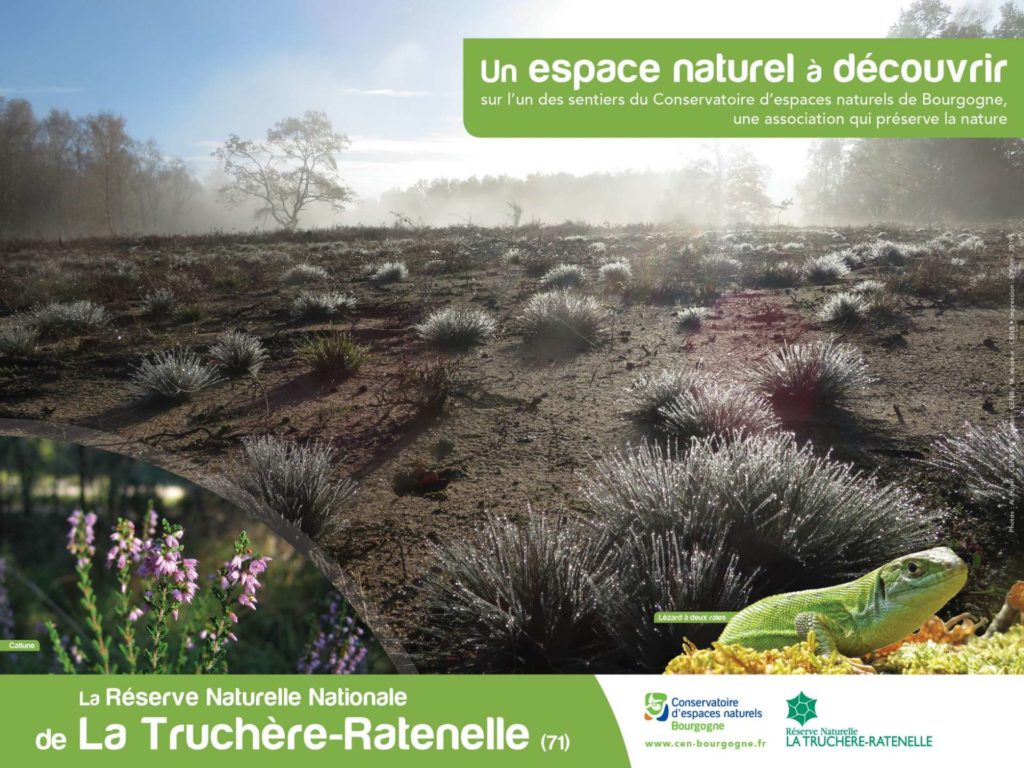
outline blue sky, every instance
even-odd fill
[[[467,36],[734,36],[882,36],[899,11],[897,0],[859,0],[855,3],[818,0],[629,0],[553,0],[416,2],[384,0],[374,3],[343,0],[177,0],[35,1],[6,0],[0,26],[0,96],[27,98],[40,114],[56,107],[78,115],[107,109],[124,115],[135,138],[154,138],[167,154],[184,157],[202,174],[214,166],[209,154],[230,132],[257,138],[277,119],[309,109],[325,109],[335,126],[354,141],[346,158],[347,180],[364,196],[426,177],[564,170],[576,173],[660,166],[681,161],[699,145],[683,140],[485,140],[468,137],[461,125],[461,39]],[[807,144],[799,140],[757,142],[755,148],[774,164],[780,193],[793,181]]]

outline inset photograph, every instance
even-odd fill
[[[268,528],[210,492],[161,469],[121,455],[73,444],[37,438],[0,437],[0,638],[16,650],[0,653],[0,673],[242,674],[273,673],[350,674],[393,672],[393,666],[359,616],[309,559]]]

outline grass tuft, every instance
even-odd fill
[[[807,258],[802,267],[802,272],[805,279],[809,282],[815,284],[832,284],[840,281],[851,271],[842,253],[832,253]]]
[[[1012,512],[1019,517],[1024,511],[1024,441],[1017,426],[1010,420],[993,427],[982,427],[968,424],[962,436],[945,438],[936,443],[934,464],[949,473],[957,481],[962,484],[971,503],[986,511],[1004,513]]]
[[[245,374],[256,375],[269,357],[259,337],[243,332],[227,332],[221,336],[209,350],[209,355],[222,371],[227,374],[233,376]]]
[[[312,366],[315,372],[321,375],[336,377],[345,377],[353,375],[370,357],[369,348],[359,344],[347,333],[341,332],[308,336],[299,343],[298,352],[301,359]]]
[[[585,274],[582,268],[576,265],[564,264],[558,264],[546,272],[538,281],[541,288],[548,290],[573,288],[581,286],[585,281]]]
[[[498,325],[491,315],[481,310],[446,308],[433,313],[421,324],[415,327],[421,336],[432,345],[448,349],[465,349],[481,342],[496,331]]]
[[[39,333],[37,329],[18,319],[0,329],[0,356],[12,358],[27,358],[34,357],[38,351]]]
[[[309,320],[320,320],[344,315],[354,310],[358,304],[356,297],[349,294],[333,291],[312,293],[304,290],[294,299],[291,309],[292,316],[298,319]]]
[[[489,516],[483,524],[478,542],[466,542],[457,538],[439,548],[440,566],[427,575],[426,589],[429,601],[429,632],[434,636],[449,668],[453,665],[460,671],[519,672],[581,671],[603,642],[602,629],[605,618],[603,594],[616,573],[613,563],[606,555],[607,545],[603,537],[580,523],[555,521],[544,515],[531,513],[523,526],[504,517]]]
[[[82,334],[103,327],[109,320],[109,316],[104,308],[88,300],[78,300],[69,302],[51,302],[32,311],[29,320],[41,336],[47,338],[60,338]]]
[[[220,381],[217,369],[204,361],[196,353],[186,350],[172,350],[158,353],[151,358],[144,359],[140,365],[132,371],[132,380],[137,390],[147,395],[175,402],[188,400],[195,394],[214,385]]]
[[[579,347],[595,344],[603,331],[609,313],[595,298],[566,291],[552,291],[534,295],[529,299],[519,320],[522,333],[527,339],[549,339]]]
[[[632,270],[628,262],[622,261],[616,261],[602,265],[599,270],[600,276],[606,287],[610,290],[620,290],[628,286],[632,278]]]
[[[856,325],[865,321],[870,310],[870,303],[860,293],[846,292],[839,292],[829,297],[819,311],[818,316],[821,321],[828,324],[838,326],[849,326]]]
[[[238,474],[239,484],[252,495],[287,520],[295,524],[312,539],[319,541],[329,541],[345,529],[346,524],[339,516],[340,507],[357,492],[357,485],[348,479],[335,480],[331,477],[336,457],[333,448],[322,442],[315,442],[304,445],[270,436],[243,439],[245,469]]]
[[[384,262],[374,267],[369,279],[376,284],[389,284],[404,281],[408,276],[409,272],[407,266],[402,262]]]
[[[866,363],[856,347],[829,340],[784,346],[754,365],[755,387],[777,405],[795,406],[805,411],[842,405],[870,382]]]
[[[740,436],[777,429],[780,425],[769,403],[761,394],[737,384],[722,384],[709,380],[691,388],[676,397],[659,410],[661,429],[681,440],[717,436],[727,439],[733,439]]]

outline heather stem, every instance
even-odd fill
[[[53,621],[46,621],[45,624],[54,652],[63,670],[67,674],[77,674],[77,670],[69,655],[63,645],[55,624]]]
[[[130,579],[130,566],[119,569],[119,580],[120,588],[116,611],[122,622],[119,631],[122,642],[119,647],[125,658],[128,674],[133,674],[137,671],[138,655],[138,648],[135,640],[134,623],[131,617],[132,608],[128,587]]]
[[[168,631],[168,615],[171,610],[169,595],[169,587],[161,581],[156,587],[156,594],[149,598],[149,604],[152,611],[153,617],[149,626],[149,631],[152,641],[152,647],[147,653],[151,672],[158,673],[162,671],[163,660],[168,648],[166,638]]]
[[[80,561],[76,568],[78,579],[77,585],[82,596],[81,602],[87,613],[86,625],[94,633],[94,638],[91,643],[98,656],[97,671],[106,674],[110,674],[111,670],[108,638],[104,637],[102,616],[99,611],[89,572],[91,560]]]

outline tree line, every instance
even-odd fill
[[[883,220],[927,223],[934,222],[992,222],[1021,217],[1024,206],[1024,138],[1006,139],[895,139],[823,140],[813,143],[799,192],[804,217],[810,221],[852,223]],[[1024,37],[1024,14],[1011,2],[1004,3],[991,21],[984,6],[966,5],[955,11],[940,0],[918,0],[903,10],[889,32],[890,36],[933,38],[980,37],[1013,38]]]
[[[75,118],[65,111],[54,110],[40,119],[26,100],[0,97],[0,238],[29,237],[72,237],[178,231],[183,227],[187,204],[202,188],[183,161],[164,157],[154,141],[137,141],[127,133],[124,117],[107,112]]]

